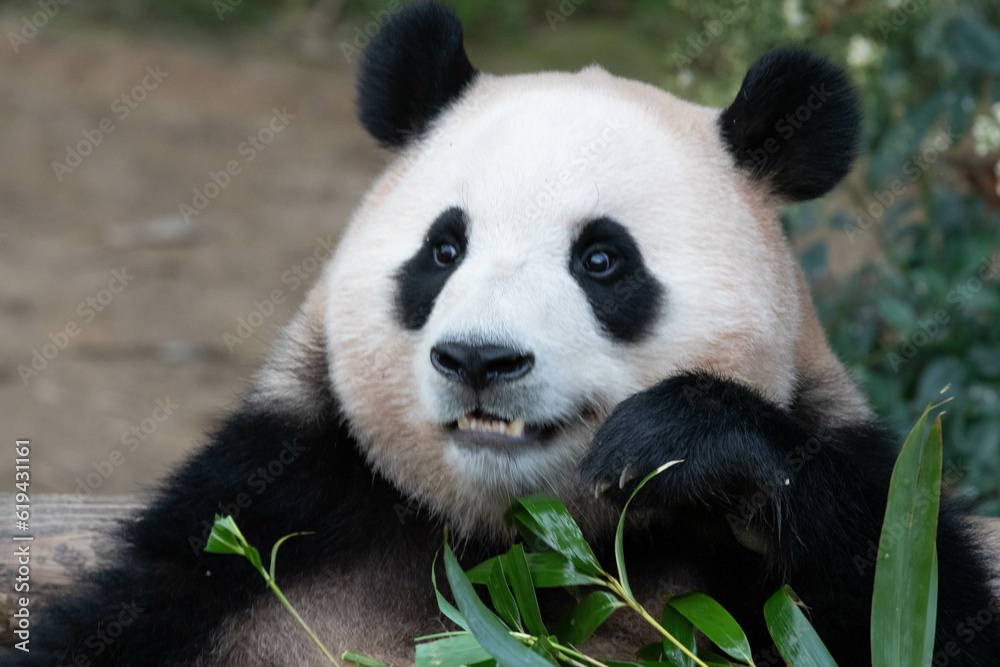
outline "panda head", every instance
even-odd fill
[[[854,154],[859,120],[855,98],[842,72],[817,57],[789,49],[768,54],[751,67],[733,105],[723,110],[695,105],[650,86],[610,75],[596,66],[574,73],[493,76],[475,71],[463,50],[461,26],[449,9],[420,3],[397,13],[368,47],[358,80],[360,120],[378,141],[400,153],[371,189],[351,221],[324,278],[323,316],[330,382],[360,445],[374,466],[412,496],[463,527],[496,526],[510,499],[532,492],[555,492],[571,503],[578,499],[579,465],[600,422],[625,398],[681,371],[705,370],[746,383],[779,405],[791,405],[803,381],[803,342],[813,310],[776,216],[780,204],[821,196],[845,176]]]

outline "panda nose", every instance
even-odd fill
[[[512,381],[524,376],[533,368],[534,356],[511,347],[499,345],[471,345],[455,342],[442,342],[432,348],[430,354],[431,361],[436,370],[449,379],[461,382],[478,392],[496,383]]]

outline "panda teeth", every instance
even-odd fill
[[[504,435],[510,437],[523,437],[525,430],[525,420],[517,419],[510,421],[478,417],[473,416],[471,413],[458,418],[457,423],[458,429],[462,431],[474,431]]]

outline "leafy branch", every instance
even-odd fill
[[[636,495],[651,479],[682,461],[670,461],[645,477],[629,497],[618,521],[614,546],[617,577],[605,571],[564,504],[549,495],[517,499],[506,515],[531,552],[521,544],[464,572],[444,535],[443,564],[455,603],[451,604],[437,588],[436,557],[430,575],[439,610],[461,630],[416,638],[416,667],[495,667],[499,665],[597,667],[734,667],[740,665],[754,667],[751,648],[743,629],[721,605],[707,595],[693,593],[668,599],[658,621],[635,598],[628,580],[623,543],[626,511]],[[930,667],[936,614],[937,588],[936,531],[940,493],[942,445],[940,415],[927,433],[928,414],[939,405],[929,405],[907,438],[893,473],[876,569],[872,624],[873,667],[895,667],[902,664]],[[803,604],[789,586],[784,586],[767,600],[762,610],[769,632],[783,659],[792,667],[836,667],[836,663],[805,616]],[[614,611],[627,607],[663,636],[663,641],[638,648],[636,663],[593,658],[579,650]],[[243,555],[253,564],[282,603],[334,666],[338,663],[281,592],[274,578],[278,547],[298,532],[281,538],[271,549],[270,569],[264,570],[258,551],[247,543],[232,517],[217,517],[205,551]],[[566,588],[578,593],[581,587],[592,588],[549,632],[542,618],[535,589]],[[391,667],[374,658],[346,651],[341,659],[363,667]],[[696,629],[726,656],[721,656],[696,645]],[[475,590],[476,584],[485,586],[494,610],[489,609]],[[900,539],[898,526],[905,526],[905,539]],[[903,605],[898,595],[907,595]]]

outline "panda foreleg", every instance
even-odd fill
[[[763,601],[783,583],[789,583],[811,609],[810,618],[840,665],[870,665],[870,618],[875,562],[895,452],[892,438],[872,423],[828,429],[807,425],[740,384],[701,373],[673,377],[622,402],[600,428],[582,465],[583,480],[621,505],[640,478],[671,459],[685,461],[654,478],[635,500],[641,506],[666,508],[673,517],[696,517],[723,530],[711,530],[702,525],[672,525],[673,531],[709,540],[694,547],[695,563],[710,592],[735,614],[759,647],[769,641],[761,622]],[[999,613],[990,612],[991,622],[974,631],[961,620],[999,605],[990,592],[986,568],[960,518],[948,502],[942,504],[938,540],[940,598],[935,652],[948,651],[949,665],[987,665],[1000,654]],[[664,546],[672,542],[670,535],[662,538]],[[757,664],[768,664],[765,654]]]
[[[259,548],[267,568],[269,548],[283,535],[298,531],[314,531],[314,535],[298,537],[283,544],[277,561],[277,580],[288,586],[320,566],[348,571],[361,556],[361,545],[372,544],[374,527],[399,525],[392,508],[398,497],[386,483],[374,478],[332,406],[328,414],[305,418],[291,417],[248,405],[231,415],[208,445],[173,474],[146,510],[123,526],[119,536],[124,548],[114,561],[81,585],[75,597],[59,600],[40,610],[28,654],[16,652],[0,661],[5,665],[164,666],[186,665],[207,650],[214,632],[227,617],[247,613],[258,596],[270,595],[260,574],[242,557],[205,553],[203,548],[215,514],[232,514],[250,543]],[[227,665],[225,656],[212,657],[198,664]]]

